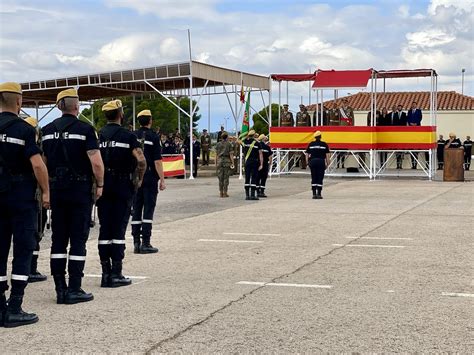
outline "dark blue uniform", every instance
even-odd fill
[[[147,166],[142,185],[138,190],[135,197],[133,206],[132,227],[132,233],[135,243],[140,241],[141,236],[144,245],[149,245],[151,237],[153,218],[157,199],[159,178],[158,174],[155,167],[155,161],[162,160],[159,136],[150,129],[142,126],[138,131],[134,132],[142,144],[146,160]]]
[[[267,180],[270,167],[269,164],[269,159],[273,154],[273,153],[270,146],[269,145],[262,141],[260,144],[262,152],[263,158],[263,167],[258,173],[258,177],[257,188],[259,197],[266,197],[265,195],[266,181]]]
[[[321,196],[321,191],[322,191],[324,175],[326,167],[326,163],[325,162],[326,156],[330,151],[328,146],[325,142],[316,140],[308,144],[306,152],[309,156],[309,164],[311,171],[312,182],[311,180],[313,196]]]
[[[444,161],[444,151],[446,143],[447,142],[443,139],[439,139],[437,142],[437,152],[438,170],[439,170],[443,169]]]
[[[465,170],[470,170],[471,161],[472,151],[472,142],[469,138],[469,140],[465,140],[463,143],[464,151],[464,162]]]
[[[36,222],[38,207],[35,197],[37,183],[34,176],[30,160],[32,156],[42,153],[36,143],[36,134],[34,128],[13,113],[3,111],[0,115],[0,204],[1,208],[0,217],[0,295],[8,289],[7,278],[7,262],[13,234],[13,256],[11,280],[12,287],[10,295],[23,296],[28,279],[33,251],[36,245]]]
[[[99,149],[96,132],[92,126],[78,120],[74,115],[65,114],[43,128],[42,133],[43,150],[47,161],[47,166],[50,178],[52,225],[51,270],[53,277],[64,277],[68,259],[69,289],[75,291],[80,289],[86,257],[86,243],[89,235],[92,207],[93,203],[92,190],[93,171],[87,152]],[[68,244],[70,244],[69,255],[67,253]]]
[[[258,170],[260,163],[259,156],[261,148],[260,143],[253,138],[247,138],[242,141],[243,152],[243,156],[245,160],[245,182],[244,186],[246,194],[246,198],[249,198],[249,189],[251,198],[255,198],[255,192],[257,188],[258,176]]]
[[[130,214],[131,203],[134,191],[133,180],[133,173],[135,172],[137,164],[133,152],[134,149],[140,148],[140,144],[134,134],[117,124],[108,124],[99,132],[100,149],[104,164],[105,169],[104,178],[104,189],[101,198],[97,201],[98,213],[100,223],[99,242],[99,254],[101,262],[111,260],[112,263],[123,260],[125,248],[125,234]]]

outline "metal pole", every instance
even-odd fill
[[[91,118],[93,126],[95,126],[94,115],[93,103],[90,107],[91,113]]]
[[[289,81],[286,81],[286,104],[290,105],[289,104]]]
[[[269,79],[269,115],[268,119],[269,123],[269,128],[273,127],[272,126],[272,80],[270,76]]]
[[[36,116],[37,121],[39,117],[39,105],[37,101],[35,102]]]
[[[312,104],[311,103],[311,96],[312,82],[313,81],[309,80],[309,90],[308,105]],[[309,68],[309,74],[311,74],[311,65]]]
[[[463,96],[464,88],[464,80],[465,70],[467,69],[463,68],[462,69],[462,94]]]
[[[315,125],[318,126],[319,119],[318,114],[319,116],[319,91],[317,88],[316,93],[316,109],[315,113],[316,111],[315,118],[316,116]]]
[[[208,98],[208,130],[209,134],[211,132],[210,130],[211,114],[211,96],[209,93]]]
[[[281,81],[279,81],[279,89],[278,106],[278,126],[281,126],[281,95]]]
[[[190,114],[189,141],[189,145],[190,157],[189,155],[190,163],[190,180],[194,179],[193,172],[193,146],[192,142],[193,128],[193,87],[192,64],[191,40],[190,30],[188,28],[188,37],[189,53],[190,75],[189,79],[190,81],[189,100],[190,98],[190,109],[189,114]]]
[[[136,98],[134,93],[132,96],[132,106],[133,124],[133,129],[135,132],[136,128]]]
[[[181,110],[178,109],[178,130],[181,135],[181,117],[180,119],[181,114]],[[180,104],[181,96],[178,96],[178,105],[180,108]]]

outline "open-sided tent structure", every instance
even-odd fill
[[[238,98],[242,86],[245,91],[255,91],[260,92],[264,107],[266,107],[263,92],[270,92],[271,81],[268,77],[215,66],[195,61],[188,61],[179,63],[169,64],[126,70],[120,70],[91,74],[70,76],[22,83],[23,97],[23,106],[37,108],[37,116],[39,107],[47,107],[51,109],[42,117],[37,118],[41,121],[55,106],[57,93],[69,87],[77,88],[82,102],[89,102],[100,99],[132,95],[135,99],[136,95],[156,93],[166,98],[183,114],[190,120],[190,137],[192,133],[192,118],[196,108],[192,106],[194,97],[199,102],[204,95],[226,95],[234,119],[237,123],[242,110],[242,104],[238,110]],[[185,111],[168,98],[188,96],[191,104],[189,113]],[[135,126],[135,100],[134,98],[133,121]],[[193,162],[191,158],[191,172]],[[193,154],[191,145],[191,156]]]

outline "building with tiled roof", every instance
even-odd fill
[[[430,92],[425,92],[397,92],[377,93],[377,105],[379,109],[385,106],[390,110],[391,107],[401,104],[407,110],[413,101],[417,102],[419,107],[423,110],[429,110]],[[437,93],[438,107],[438,111],[470,110],[474,110],[474,97],[460,94],[454,91],[442,91]],[[369,111],[371,100],[369,92],[360,92],[356,94],[344,97],[348,99],[350,106],[356,111]],[[333,103],[341,104],[343,98],[339,98],[336,100],[329,100],[324,102],[327,107],[332,107]],[[313,111],[316,109],[316,104],[308,105],[308,110]]]
[[[459,138],[463,141],[467,135],[474,136],[474,97],[463,95],[454,91],[439,91],[437,95],[438,106],[437,111],[437,128],[438,134],[442,134],[446,137],[449,132],[455,132]],[[377,93],[377,109],[381,110],[385,106],[390,112],[392,107],[401,104],[406,112],[410,108],[413,101],[417,102],[419,108],[423,109],[423,116],[422,125],[430,125],[429,114],[430,91],[423,92],[395,92]],[[324,101],[324,105],[329,108],[333,106],[334,102],[339,105],[342,103],[342,99],[347,98],[350,106],[354,109],[356,126],[363,126],[367,124],[367,116],[370,109],[370,98],[371,94],[368,92],[359,92],[359,93],[339,98],[335,100],[328,100]],[[308,105],[308,111],[314,112],[316,108],[316,104]]]

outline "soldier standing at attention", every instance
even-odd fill
[[[289,112],[289,106],[288,104],[284,104],[283,107],[283,112],[281,112],[280,119],[280,126],[283,127],[293,127],[294,125],[293,113]]]
[[[464,152],[464,157],[465,169],[466,171],[470,170],[471,159],[472,151],[472,141],[470,140],[470,136],[467,136],[465,141],[463,142]]]
[[[354,124],[354,112],[347,99],[343,99],[341,107],[340,106],[339,111],[340,125],[343,126],[353,126]]]
[[[133,175],[136,169],[138,177],[137,187],[141,186],[146,167],[146,161],[136,135],[122,127],[123,113],[121,100],[114,100],[103,105],[102,109],[107,120],[107,125],[102,128],[99,135],[101,154],[103,158],[105,170],[104,177],[104,188],[102,196],[97,203],[100,226],[98,245],[100,260],[102,268],[102,274],[101,287],[117,287],[130,285],[132,281],[128,278],[124,277],[122,273],[122,265],[125,254],[125,234],[129,219],[134,187]]]
[[[162,161],[160,141],[158,135],[151,130],[152,124],[152,115],[150,110],[144,110],[138,113],[137,118],[141,127],[135,133],[143,148],[147,166],[142,185],[137,190],[134,200],[132,222],[131,222],[134,245],[134,253],[139,254],[158,253],[158,248],[153,247],[150,243],[152,232],[152,226],[158,191],[166,188],[164,180],[164,174]]]
[[[223,132],[221,136],[222,140],[216,145],[217,173],[219,183],[220,197],[229,197],[228,193],[229,178],[231,174],[231,171],[234,167],[233,149],[231,144],[228,140],[228,132]]]
[[[204,129],[200,141],[201,139],[202,159],[202,165],[209,165],[209,156],[211,144],[211,138],[206,129]]]
[[[329,148],[327,144],[321,140],[321,133],[322,132],[318,131],[314,133],[315,140],[309,144],[306,150],[306,158],[311,170],[312,185],[313,199],[322,199],[321,193],[323,186],[323,181],[326,167],[329,166],[330,160],[330,152]]]
[[[300,112],[297,113],[296,118],[296,126],[299,127],[306,127],[311,125],[311,118],[306,108],[303,104],[299,104]],[[301,165],[301,169],[306,169],[306,165],[305,154],[301,152],[299,161]]]
[[[42,274],[37,270],[40,245],[43,235],[47,220],[47,209],[41,206],[41,190],[38,186],[37,191],[37,201],[39,201],[38,208],[38,213],[36,229],[36,246],[33,253],[30,272],[28,280],[29,283],[36,282],[47,281],[47,276]],[[41,140],[39,127],[38,122],[35,118],[30,116],[30,117],[25,118],[25,122],[31,125],[35,129],[36,135],[36,142],[41,150]]]
[[[35,234],[35,229],[37,214],[37,206],[35,200],[36,187],[38,182],[42,192],[43,207],[48,208],[50,200],[47,169],[41,157],[41,152],[36,142],[34,129],[18,117],[22,104],[22,93],[20,84],[9,82],[0,84],[0,204],[1,208],[0,219],[0,326],[13,327],[35,323],[39,320],[36,314],[24,312],[21,307],[29,276],[33,251],[36,245]],[[8,289],[7,274],[7,265],[13,236],[13,255],[11,275],[11,290],[9,300],[7,304],[5,293]]]
[[[258,200],[259,198],[255,195],[258,178],[258,171],[263,168],[263,156],[260,145],[254,138],[255,132],[254,130],[249,130],[247,137],[241,143],[243,150],[243,154],[245,165],[245,185],[244,185],[246,196],[246,200]]]
[[[89,235],[93,200],[94,196],[96,200],[102,196],[104,168],[99,148],[97,134],[92,126],[77,119],[79,112],[79,97],[76,89],[67,89],[60,92],[57,96],[57,105],[63,115],[43,128],[43,135],[42,140],[45,159],[51,179],[52,241],[51,252],[51,271],[55,284],[58,304],[74,304],[80,302],[93,301],[93,295],[82,290],[81,285],[86,258],[86,244]],[[92,196],[93,177],[96,181],[96,194]],[[70,284],[67,285],[65,277],[67,264]],[[68,244],[70,244],[69,255],[67,253]]]
[[[443,135],[439,135],[439,138],[437,142],[437,154],[438,170],[442,170],[443,169],[444,161],[444,150],[446,143],[447,142],[443,139]]]
[[[260,145],[262,150],[263,161],[263,165],[262,169],[258,172],[258,178],[257,187],[258,197],[266,198],[267,196],[265,193],[266,183],[269,171],[271,164],[273,152],[268,144],[268,137],[263,134],[259,136]]]

